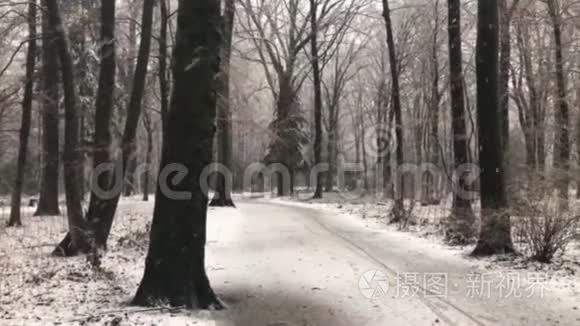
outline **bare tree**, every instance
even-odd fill
[[[172,306],[199,309],[219,309],[223,307],[211,288],[205,269],[206,222],[207,218],[207,189],[202,189],[198,181],[204,167],[211,162],[216,110],[216,96],[214,80],[219,71],[220,50],[220,7],[218,1],[208,0],[201,0],[194,2],[187,0],[179,0],[177,34],[173,60],[173,93],[167,123],[167,133],[164,139],[161,167],[171,164],[182,164],[188,168],[188,176],[175,185],[174,191],[187,191],[191,197],[187,199],[168,196],[167,192],[157,189],[150,244],[145,265],[144,275],[132,304],[149,306],[164,302]]]
[[[438,166],[441,160],[440,155],[439,129],[440,119],[440,107],[443,95],[440,84],[439,45],[439,33],[440,27],[439,4],[439,0],[435,0],[434,6],[433,10],[434,14],[432,30],[430,60],[430,79],[431,83],[430,88],[430,94],[428,102],[429,110],[428,120],[429,130],[428,142],[429,146],[429,162]],[[427,173],[424,183],[424,196],[422,199],[425,203],[433,205],[438,205],[440,201],[439,195],[436,190],[439,180],[431,173]]]
[[[131,155],[133,155],[133,151],[142,108],[142,100],[146,82],[147,68],[149,61],[151,41],[154,0],[144,0],[143,7],[143,13],[141,25],[142,29],[137,61],[133,78],[132,87],[123,136],[121,143],[121,156],[116,164],[120,165],[121,169],[115,171],[112,179],[122,178],[127,173]],[[116,187],[111,187],[112,192],[110,197],[98,199],[99,204],[95,206],[99,209],[93,214],[89,214],[90,220],[91,230],[94,234],[95,244],[96,248],[105,248],[122,191]],[[65,252],[69,255],[74,255],[79,252],[73,243],[70,242],[70,228],[68,233],[59,246],[61,248],[69,248]],[[112,181],[113,185],[117,182]]]
[[[11,208],[10,217],[8,222],[8,226],[18,226],[22,225],[21,218],[21,202],[22,188],[24,180],[24,171],[27,160],[28,143],[29,139],[31,124],[31,115],[33,100],[34,77],[36,62],[36,35],[37,5],[36,1],[30,1],[28,7],[28,46],[26,64],[26,72],[24,82],[24,96],[22,106],[22,113],[21,126],[19,134],[19,146],[16,177],[11,199]]]
[[[223,19],[221,55],[221,70],[219,76],[219,89],[217,122],[218,128],[218,152],[218,162],[232,172],[232,117],[230,101],[230,65],[235,13],[235,0],[226,0],[224,8]],[[226,176],[222,173],[218,173],[215,194],[209,206],[235,206],[231,196],[231,187],[226,180]]]
[[[506,189],[502,142],[501,113],[499,103],[498,72],[498,54],[499,50],[498,37],[498,5],[497,0],[478,0],[477,44],[476,57],[477,81],[477,114],[479,143],[480,187],[482,224],[477,245],[472,254],[476,256],[513,252],[510,217],[506,210],[507,206]]]
[[[450,94],[453,137],[454,165],[457,172],[462,165],[469,163],[468,152],[465,107],[463,79],[464,81],[463,68],[461,33],[461,5],[459,0],[450,0],[448,3],[448,16],[450,87]],[[453,196],[452,211],[447,223],[445,236],[447,241],[453,243],[465,243],[473,237],[475,231],[473,225],[475,218],[471,206],[470,200],[463,195],[459,190],[467,189],[467,183],[464,175],[460,175]]]
[[[50,32],[48,18],[46,11],[42,11],[42,45],[41,54],[42,58],[41,77],[42,95],[41,99],[42,107],[42,122],[43,126],[42,135],[42,177],[37,209],[35,213],[36,216],[49,215],[59,215],[60,213],[58,198],[59,194],[59,124],[59,99],[58,56],[54,44],[54,37]],[[45,0],[41,0],[42,7],[46,7]]]
[[[56,0],[46,0],[46,8],[48,15],[50,28],[56,39],[56,46],[60,61],[64,93],[65,115],[65,145],[63,158],[64,168],[64,180],[69,230],[68,236],[69,240],[66,244],[61,243],[54,251],[54,255],[68,255],[69,249],[74,247],[73,251],[90,252],[90,244],[88,238],[88,230],[83,216],[82,203],[82,195],[79,181],[81,177],[81,161],[79,145],[80,131],[77,94],[75,90],[73,61],[71,56],[67,37],[61,17],[59,7]]]
[[[521,8],[523,12],[515,23],[517,59],[517,64],[511,76],[513,89],[511,95],[517,109],[519,122],[523,132],[526,151],[526,165],[532,174],[543,171],[545,164],[545,128],[546,111],[549,91],[547,73],[548,65],[534,65],[535,60],[550,63],[550,55],[546,53],[547,44],[541,43],[534,47],[534,35],[529,31],[535,29],[529,18],[524,15],[525,11]],[[537,27],[538,33],[536,37],[544,42],[544,33]],[[533,7],[528,9],[531,15],[535,15]]]
[[[570,136],[569,105],[567,99],[567,83],[564,74],[564,63],[562,37],[562,26],[560,10],[560,5],[558,0],[547,0],[548,11],[553,29],[554,44],[555,70],[555,75],[557,90],[556,108],[555,113],[556,130],[554,144],[554,161],[553,165],[556,170],[556,186],[558,190],[560,199],[560,206],[564,209],[568,209],[569,176],[568,174],[570,162]]]
[[[311,46],[311,61],[313,78],[314,94],[314,105],[315,127],[314,152],[314,162],[317,166],[322,163],[322,110],[322,87],[319,51],[318,48],[318,22],[317,17],[318,3],[314,0],[310,0],[310,18],[311,32],[312,36],[310,40]],[[318,199],[322,198],[323,192],[323,179],[317,175],[316,179],[315,190],[313,198]]]
[[[398,167],[402,166],[404,158],[403,157],[403,127],[401,101],[400,96],[399,73],[399,67],[396,52],[391,17],[391,13],[388,0],[383,0],[383,15],[386,27],[387,41],[390,65],[392,89],[391,90],[391,98],[395,121],[396,147],[396,162]],[[393,209],[393,218],[391,222],[396,223],[403,222],[404,205],[403,200],[403,192],[401,188],[396,192],[395,199],[395,203]],[[403,184],[401,182],[400,187],[402,188]]]
[[[508,0],[500,0],[499,4],[500,8],[500,73],[499,88],[500,104],[502,115],[502,137],[504,144],[504,149],[507,153],[509,149],[509,102],[510,98],[509,93],[509,87],[511,59],[511,24],[513,15],[519,3],[519,0],[513,0],[510,7],[508,4]]]

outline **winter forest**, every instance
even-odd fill
[[[580,325],[580,1],[561,0],[0,0],[0,325],[238,325],[243,326],[346,325]]]

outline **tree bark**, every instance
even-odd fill
[[[127,111],[127,116],[121,145],[122,153],[121,170],[124,175],[129,174],[128,166],[131,158],[134,154],[135,141],[142,108],[142,102],[146,81],[147,70],[150,54],[152,29],[153,11],[155,0],[144,0],[142,14],[140,41],[136,66],[133,78],[129,104]],[[109,235],[116,210],[121,195],[120,190],[115,192],[114,198],[110,199],[100,213],[102,217],[99,221],[98,225],[95,229],[99,246],[106,246],[106,241]],[[118,178],[124,176],[115,176]]]
[[[460,0],[448,0],[448,26],[450,81],[450,93],[453,139],[454,166],[456,171],[462,166],[469,163],[468,153],[467,132],[465,120],[465,106],[463,81],[461,28],[461,5]],[[458,244],[463,244],[469,241],[474,235],[473,225],[475,221],[475,217],[472,210],[470,199],[460,192],[468,190],[468,186],[463,175],[458,175],[457,184],[454,186],[452,208],[451,214],[446,222],[445,238],[447,242]]]
[[[146,163],[146,170],[144,174],[143,195],[143,201],[149,201],[149,197],[150,175],[152,159],[153,143],[153,129],[151,125],[147,129],[147,140]]]
[[[439,87],[440,78],[439,67],[439,57],[438,53],[439,49],[438,39],[439,27],[439,1],[435,0],[435,22],[433,30],[431,56],[432,74],[431,78],[430,121],[429,120],[430,126],[430,163],[439,166],[440,162],[439,133],[439,108],[442,96]],[[427,203],[431,205],[439,205],[440,201],[440,195],[437,191],[439,181],[434,174],[428,173],[427,176]]]
[[[164,302],[172,306],[184,307],[192,309],[219,309],[223,307],[211,288],[205,269],[205,257],[207,206],[207,190],[202,188],[198,181],[204,167],[211,162],[213,137],[215,132],[216,98],[214,79],[219,70],[220,24],[220,10],[219,1],[211,0],[201,0],[194,2],[187,0],[179,0],[176,44],[174,52],[173,68],[174,88],[168,120],[168,128],[164,143],[161,167],[165,167],[170,164],[179,164],[188,168],[188,175],[174,186],[174,191],[184,191],[190,194],[188,199],[178,199],[157,188],[156,198],[149,250],[147,255],[144,275],[133,301],[135,305],[149,306]]]
[[[56,0],[46,0],[46,7],[51,31],[56,39],[56,46],[60,61],[64,93],[65,115],[65,145],[63,158],[64,168],[64,180],[69,230],[69,243],[60,243],[52,254],[68,256],[78,252],[86,253],[91,249],[88,231],[83,215],[82,204],[82,196],[78,180],[81,180],[81,161],[79,145],[80,131],[76,89],[75,91],[73,61],[70,53],[68,41],[62,21],[58,4]]]
[[[500,61],[499,98],[502,121],[502,134],[503,148],[506,153],[504,159],[507,159],[507,155],[509,148],[509,82],[510,70],[511,48],[511,39],[510,34],[511,18],[510,11],[507,4],[508,0],[499,0],[500,22]]]
[[[387,41],[392,83],[392,92],[391,97],[395,121],[396,149],[396,157],[397,169],[403,165],[403,130],[402,113],[400,95],[399,75],[395,44],[388,0],[383,0],[383,17],[385,21],[387,36]],[[395,203],[393,209],[393,218],[391,222],[396,223],[403,222],[404,206],[403,200],[404,186],[404,182],[399,182],[399,188],[395,193]],[[403,179],[397,175],[396,179]]]
[[[314,105],[315,127],[314,152],[314,162],[316,166],[322,163],[322,101],[321,78],[322,74],[319,62],[318,45],[318,36],[317,13],[318,5],[316,0],[310,0],[310,20],[312,37],[310,38],[311,50],[311,61],[313,78],[314,94]],[[317,175],[316,178],[315,190],[313,198],[316,199],[321,199],[323,195],[323,179],[321,175]]]
[[[579,162],[578,165],[580,165],[580,114],[578,114],[576,120],[576,149],[578,157]],[[579,83],[575,86],[576,88],[576,106],[578,110],[579,113],[580,111],[580,83]],[[576,182],[576,198],[580,200],[580,180]]]
[[[167,36],[168,32],[168,23],[169,15],[166,0],[160,0],[160,22],[159,53],[159,82],[161,103],[162,131],[164,135],[166,131],[166,123],[169,106],[169,84],[167,72],[168,48]]]
[[[33,98],[34,76],[36,61],[36,51],[37,45],[36,40],[37,30],[36,32],[37,5],[36,1],[30,1],[28,11],[28,27],[29,29],[28,38],[29,36],[26,64],[24,97],[22,104],[22,111],[21,126],[19,134],[19,147],[17,163],[17,168],[15,181],[11,199],[11,208],[10,217],[8,222],[8,226],[21,226],[21,204],[22,188],[24,180],[24,175],[27,157],[28,144],[31,125],[31,115]]]
[[[127,150],[129,151],[126,162],[127,166],[124,173],[124,186],[123,195],[126,197],[132,196],[135,192],[135,178],[134,178],[137,165],[137,143],[133,141],[127,145]],[[135,62],[135,56],[140,56],[137,52],[136,46],[137,42],[137,21],[133,19],[129,21],[129,38],[128,36],[129,47],[128,76],[135,76],[137,73]],[[132,106],[134,101],[133,94],[136,80],[129,77],[126,82],[126,91],[131,94],[127,103],[128,107]],[[134,0],[131,0],[131,6],[135,11],[137,8],[138,1]],[[141,106],[142,94],[138,100]],[[127,114],[126,126],[129,118]],[[138,126],[138,121],[136,123]]]
[[[112,139],[110,126],[112,121],[115,87],[116,61],[115,30],[115,0],[103,0],[101,3],[101,33],[100,63],[99,81],[95,106],[95,134],[93,152],[93,169],[96,173],[98,168],[112,163],[111,153]],[[87,217],[93,229],[100,223],[102,210],[107,204],[106,199],[94,191],[96,186],[102,191],[111,191],[114,186],[114,178],[113,171],[107,169],[94,176]],[[98,247],[103,248],[107,245],[100,236],[95,239]]]
[[[556,171],[556,188],[558,189],[560,201],[560,208],[564,209],[568,209],[569,191],[569,175],[570,155],[569,106],[567,100],[567,89],[566,80],[564,74],[564,65],[561,23],[561,19],[557,0],[549,0],[547,3],[553,29],[555,46],[554,50],[555,60],[555,72],[558,98],[555,115],[556,130],[554,144],[554,167]]]
[[[41,14],[42,18],[42,48],[41,52],[42,60],[41,74],[42,86],[42,176],[38,204],[35,216],[53,216],[60,215],[59,201],[58,197],[59,193],[59,163],[60,159],[59,138],[59,100],[58,55],[55,49],[54,35],[50,33],[50,29],[48,20],[48,16],[44,10]],[[46,0],[41,0],[42,8],[46,7]]]
[[[222,34],[222,44],[220,49],[221,65],[221,70],[218,76],[218,92],[217,107],[218,111],[217,116],[218,134],[218,162],[224,166],[231,172],[233,168],[232,163],[232,115],[230,103],[230,63],[235,13],[235,0],[226,0],[223,17]],[[225,175],[218,173],[215,194],[209,206],[228,207],[235,207],[234,203],[231,197],[231,180],[228,182]]]
[[[331,192],[334,190],[334,186],[336,178],[336,159],[337,155],[336,136],[337,138],[335,127],[336,124],[334,120],[334,111],[337,109],[332,105],[328,105],[328,126],[327,133],[328,137],[327,142],[327,161],[329,168],[326,175],[325,182],[325,192]]]
[[[507,202],[504,163],[504,153],[502,143],[501,111],[499,103],[498,72],[498,5],[497,0],[478,0],[478,30],[476,54],[477,90],[477,108],[479,145],[480,175],[482,223],[479,239],[472,255],[478,256],[514,252],[511,236],[510,216],[507,212]]]

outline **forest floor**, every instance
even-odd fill
[[[366,200],[348,200],[328,193],[327,200],[316,202],[292,199],[260,199],[236,198],[238,209],[225,208],[209,209],[207,270],[214,289],[229,308],[225,311],[189,312],[165,308],[146,309],[128,306],[142,275],[153,203],[130,199],[122,200],[113,229],[109,249],[104,257],[101,270],[92,270],[84,258],[56,259],[48,255],[67,230],[65,217],[25,217],[23,228],[4,229],[6,214],[0,217],[0,325],[234,325],[247,326],[318,325],[322,326],[359,325],[570,325],[580,323],[580,275],[575,261],[563,256],[553,265],[536,264],[505,257],[477,260],[468,257],[469,247],[449,247],[442,244],[435,228],[423,227],[410,232],[402,232],[384,223],[385,204]],[[433,207],[423,215],[434,218],[445,210]]]

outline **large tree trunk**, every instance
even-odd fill
[[[448,0],[448,7],[449,60],[450,74],[450,94],[453,138],[454,164],[456,171],[462,166],[469,163],[468,152],[467,133],[465,119],[465,107],[462,64],[461,19],[461,7],[460,0]],[[460,175],[453,190],[453,198],[451,214],[447,221],[445,235],[447,241],[451,243],[462,244],[470,240],[474,235],[474,230],[473,226],[475,219],[471,206],[470,200],[465,193],[468,189],[464,174]]]
[[[310,13],[311,33],[312,35],[310,40],[311,46],[311,61],[313,78],[314,94],[314,105],[315,127],[314,152],[314,161],[315,165],[320,165],[322,161],[322,101],[321,78],[322,74],[319,61],[318,46],[317,12],[318,6],[316,0],[310,0]],[[313,198],[318,199],[322,198],[323,194],[323,179],[319,173],[316,177],[315,191]]]
[[[54,255],[67,255],[71,252],[88,252],[91,248],[88,231],[83,215],[82,204],[82,196],[78,181],[81,177],[81,161],[79,143],[80,133],[76,91],[74,81],[73,61],[70,53],[68,41],[62,21],[58,4],[56,0],[47,0],[46,5],[51,31],[56,39],[56,45],[60,61],[64,93],[65,115],[65,145],[63,158],[64,164],[64,180],[69,231],[68,238],[71,240],[67,243],[61,243],[54,251]]]
[[[569,106],[567,100],[567,89],[566,80],[564,74],[564,64],[562,38],[560,11],[557,0],[549,0],[547,3],[553,29],[555,46],[554,50],[555,60],[555,70],[557,90],[558,95],[555,116],[556,130],[554,144],[554,167],[556,171],[556,186],[559,192],[560,204],[561,209],[568,209],[569,189],[570,142],[569,121]]]
[[[22,104],[22,111],[21,126],[19,134],[19,146],[16,177],[11,199],[11,211],[8,226],[21,226],[21,199],[27,155],[29,137],[31,125],[31,116],[33,96],[34,79],[34,75],[36,60],[36,33],[37,5],[36,1],[30,1],[28,11],[28,24],[29,30],[28,39],[29,37],[26,64],[24,96]]]
[[[200,309],[218,309],[223,307],[212,290],[205,269],[205,257],[207,206],[207,189],[202,189],[198,181],[204,167],[211,163],[216,109],[216,98],[214,79],[219,70],[220,24],[220,10],[219,1],[209,0],[201,0],[194,2],[187,0],[179,0],[176,46],[174,52],[173,68],[174,88],[168,120],[168,128],[163,147],[161,167],[163,168],[171,164],[179,164],[188,168],[188,176],[174,186],[174,191],[188,192],[190,199],[175,198],[158,187],[157,191],[149,249],[146,262],[144,275],[132,304],[149,306],[164,302],[172,306]],[[191,62],[197,59],[198,64],[192,66]],[[205,50],[195,52],[200,48]]]
[[[272,147],[277,147],[277,152],[274,157],[274,161],[269,163],[281,164],[290,172],[293,168],[290,161],[292,154],[283,151],[290,151],[290,147],[279,140],[290,141],[284,137],[289,133],[290,129],[289,124],[291,120],[292,111],[295,110],[296,92],[292,83],[292,73],[288,72],[280,76],[280,82],[277,102],[276,105],[276,119],[273,128],[278,138]],[[276,173],[276,186],[277,196],[282,197],[290,195],[290,180],[287,179],[285,173]],[[284,150],[279,149],[284,147]]]
[[[152,27],[153,11],[155,0],[145,0],[143,4],[143,15],[141,24],[142,28],[140,45],[138,58],[132,85],[132,89],[121,147],[122,151],[120,163],[115,164],[115,166],[119,165],[121,169],[115,169],[113,177],[111,192],[98,206],[98,211],[93,215],[89,215],[91,218],[91,228],[94,233],[97,248],[105,248],[122,191],[122,182],[119,188],[117,179],[124,180],[123,176],[127,170],[129,159],[132,154],[132,147],[135,141],[137,130],[142,108],[141,101],[143,96],[146,80],[147,69],[150,53]],[[62,242],[64,245],[70,238],[68,234]]]
[[[35,216],[42,216],[46,215],[51,216],[60,215],[59,200],[59,163],[60,159],[59,146],[59,100],[58,55],[55,48],[54,36],[50,32],[48,16],[44,10],[41,15],[42,17],[42,49],[41,53],[42,59],[41,77],[42,83],[42,96],[41,100],[42,106],[42,176],[38,203]],[[41,0],[42,7],[46,7],[46,0]]]
[[[477,256],[513,252],[513,246],[511,238],[511,230],[510,217],[507,211],[507,203],[504,164],[504,153],[502,145],[501,113],[499,104],[498,73],[498,5],[497,0],[478,0],[478,31],[476,57],[477,83],[477,105],[480,169],[482,225],[477,245],[472,254]]]
[[[400,96],[399,75],[397,58],[391,18],[388,0],[383,0],[383,15],[385,22],[387,34],[387,41],[390,65],[392,84],[392,92],[391,97],[395,121],[396,149],[396,156],[397,170],[403,165],[403,130],[402,113]],[[398,171],[396,176],[399,189],[396,189],[395,194],[395,203],[393,209],[393,223],[403,222],[404,206],[403,200],[404,184]]]
[[[219,96],[217,100],[218,116],[218,162],[225,167],[232,173],[232,116],[230,102],[230,62],[232,43],[235,14],[235,0],[226,0],[223,18],[222,38],[222,44],[220,49],[221,67],[221,72],[218,78],[218,92]],[[235,206],[231,197],[231,180],[226,180],[227,176],[222,173],[218,173],[215,194],[209,206],[230,207]]]

